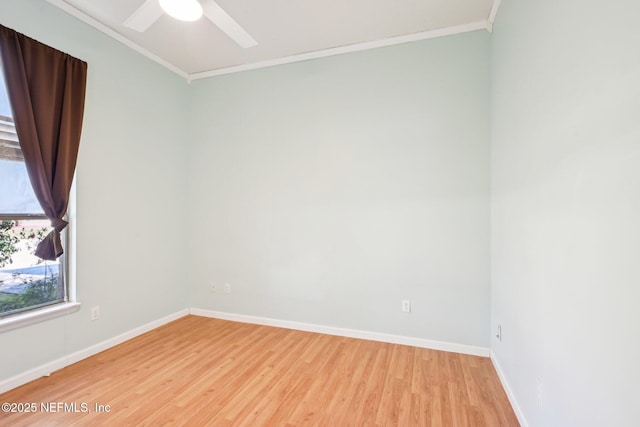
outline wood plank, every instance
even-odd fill
[[[25,426],[121,425],[152,426],[166,425],[239,426],[396,426],[519,426],[489,359],[485,358],[404,346],[191,316],[187,316],[0,396],[0,402],[36,403],[39,409],[34,413],[0,413],[0,425]],[[91,412],[43,412],[38,405],[48,402],[87,405]],[[95,411],[95,404],[110,405],[110,411],[102,413]]]

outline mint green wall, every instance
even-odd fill
[[[4,0],[0,5],[1,23],[90,62],[86,118],[78,168],[78,296],[83,305],[77,314],[0,334],[0,379],[7,378],[185,308],[194,307],[491,347],[518,404],[516,408],[530,426],[634,426],[640,424],[637,396],[640,324],[637,256],[639,252],[640,117],[640,32],[634,22],[640,11],[638,1],[503,0],[493,36],[478,32],[197,81],[192,85],[40,0]],[[210,293],[210,284],[232,284],[232,294]],[[103,315],[98,322],[89,321],[89,307],[100,304]],[[501,323],[504,341],[490,340],[489,331]],[[413,313],[400,313],[400,300],[412,299]],[[543,401],[539,403],[537,379],[541,380]]]
[[[190,224],[197,232],[190,241],[190,303],[192,307],[489,347],[489,158],[490,34],[482,31],[196,81],[191,86],[192,149],[189,166]],[[401,312],[401,300],[411,299],[413,307],[410,315]],[[232,294],[219,292],[225,282],[232,285]],[[212,295],[210,284],[215,282],[220,290]]]
[[[640,376],[640,309],[640,87],[640,3],[636,1],[504,0],[499,11],[492,42],[492,325],[502,323],[503,342],[493,341],[491,346],[530,426],[548,427],[586,426],[640,426],[640,407],[638,403]],[[538,402],[536,377],[543,381],[543,407]]]
[[[69,316],[0,334],[0,379],[5,379],[186,308],[186,287],[184,274],[186,237],[175,229],[185,218],[186,153],[188,142],[185,137],[187,91],[184,80],[41,0],[3,0],[0,4],[0,23],[89,62],[89,72],[85,119],[77,172],[77,276],[78,300],[83,303],[81,310]],[[91,323],[89,311],[94,304],[101,306],[101,319]]]

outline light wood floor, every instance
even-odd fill
[[[489,359],[411,347],[191,316],[187,316],[45,377],[1,395],[0,402],[37,403],[37,413],[8,414],[0,412],[0,426],[72,426],[126,425],[255,426],[519,426]],[[84,411],[83,402],[91,413],[69,412],[44,413],[40,406],[41,402],[76,404],[76,411]],[[110,405],[110,412],[95,412],[95,404]]]

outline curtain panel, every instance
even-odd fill
[[[38,244],[35,254],[44,260],[54,260],[64,253],[59,233],[69,224],[63,218],[67,211],[69,196],[76,165],[83,119],[87,72],[87,63],[0,25],[0,55],[10,103],[13,112],[16,131],[33,190],[46,216],[50,219],[53,230]]]

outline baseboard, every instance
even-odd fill
[[[192,308],[190,314],[198,316],[269,326],[279,327],[283,328],[303,331],[320,333],[330,335],[363,339],[388,343],[407,345],[417,347],[464,354],[486,357],[490,357],[490,349],[488,348],[418,338],[373,332],[341,328],[307,323],[269,318]]]
[[[506,393],[510,403],[521,426],[522,427],[528,427],[529,425],[508,382],[500,365],[492,350],[490,356],[492,362],[504,389]]]
[[[122,334],[24,372],[8,379],[0,381],[0,394],[52,373],[65,367],[101,352],[154,329],[190,314],[198,316],[255,324],[278,327],[289,329],[383,342],[478,356],[489,357],[491,352],[488,348],[403,336],[335,327],[269,318],[237,314],[193,308],[183,310],[133,329]],[[496,369],[519,419],[524,419],[496,362],[492,357]],[[526,423],[520,422],[526,427]]]
[[[32,381],[41,377],[50,375],[53,372],[108,349],[135,337],[185,316],[189,314],[189,310],[186,309],[133,329],[129,331],[86,348],[32,369],[0,382],[0,394]]]

